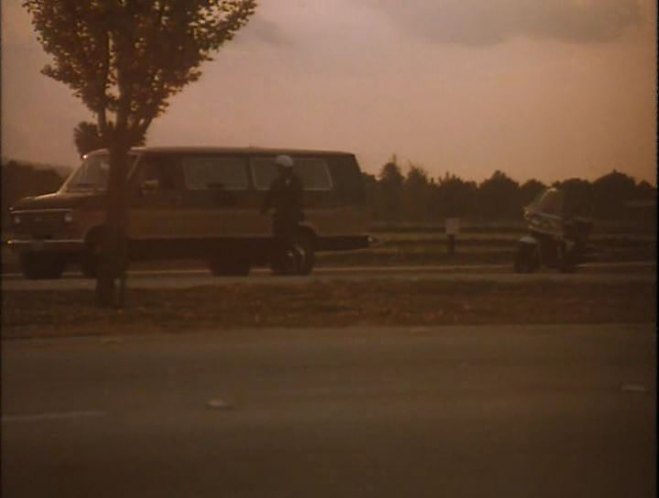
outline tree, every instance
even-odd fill
[[[35,167],[29,164],[18,162],[10,159],[7,163],[2,165],[2,180],[1,184],[2,202],[2,222],[4,227],[8,227],[10,223],[9,214],[9,208],[15,203],[23,197],[40,195],[55,192],[60,188],[65,178],[53,167],[47,166],[39,167]]]
[[[74,130],[74,142],[81,157],[90,152],[98,149],[107,148],[109,147],[100,133],[98,127],[95,123],[85,122],[80,122]],[[132,145],[145,145],[145,136],[140,137],[136,136],[132,142]]]
[[[81,157],[94,150],[103,148],[108,146],[104,142],[99,132],[97,124],[86,122],[80,122],[74,130],[74,142],[79,154]]]
[[[427,172],[421,167],[411,164],[403,183],[401,202],[403,214],[408,221],[424,221],[428,218],[429,212],[430,188],[430,183]]]
[[[364,185],[365,201],[366,206],[368,206],[369,210],[369,215],[374,218],[376,218],[378,214],[377,211],[377,203],[378,187],[379,187],[377,179],[374,175],[364,172],[362,172],[362,177]]]
[[[572,178],[558,182],[554,182],[553,186],[561,189],[564,193],[564,205],[563,209],[566,216],[577,215],[582,215],[592,216],[593,206],[593,186],[589,181],[578,178]]]
[[[126,257],[125,234],[127,213],[126,186],[129,148],[143,139],[152,121],[167,109],[169,98],[200,77],[200,66],[244,25],[255,11],[257,0],[24,0],[23,4],[32,16],[32,22],[42,47],[52,58],[52,64],[43,69],[43,74],[67,85],[94,115],[99,137],[109,150],[110,166],[106,222],[96,289],[97,305],[106,306],[119,305],[115,278],[123,273]]]
[[[653,186],[648,182],[642,179],[636,186],[636,197],[643,200],[656,199],[657,193],[657,187]]]
[[[519,200],[519,184],[497,169],[490,178],[482,182],[479,187],[479,198],[481,213],[484,217],[493,218],[502,218],[509,219],[521,217],[521,204]]]
[[[446,172],[443,177],[439,178],[433,193],[433,208],[435,216],[440,218],[463,217],[469,217],[477,214],[477,203],[478,189],[474,181],[464,181],[457,176]]]
[[[635,197],[636,193],[636,183],[633,178],[623,173],[613,170],[612,172],[601,177],[595,180],[592,185],[594,212],[595,216],[602,218],[619,218],[625,215],[624,205]]]
[[[400,217],[400,212],[404,179],[400,166],[398,165],[396,156],[394,155],[389,162],[384,165],[379,175],[380,192],[379,201],[381,207],[380,211],[386,221],[398,220]]]
[[[532,202],[535,197],[541,192],[547,188],[545,184],[539,181],[534,179],[530,179],[523,184],[519,187],[519,193],[521,206],[525,206]]]

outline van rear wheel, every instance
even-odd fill
[[[208,265],[211,272],[214,276],[246,276],[249,274],[251,267],[251,263],[246,260],[242,260],[222,258],[217,258],[209,261]]]
[[[311,235],[307,232],[302,232],[298,233],[294,246],[294,250],[298,259],[297,266],[297,274],[302,275],[308,275],[312,272],[315,262],[315,252],[314,241]]]
[[[282,254],[274,253],[271,262],[271,268],[274,274],[279,275],[308,275],[312,272],[315,262],[315,248],[313,236],[305,231],[301,231],[296,236],[292,246]]]

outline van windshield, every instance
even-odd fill
[[[64,185],[65,191],[85,191],[89,190],[96,191],[106,191],[109,177],[109,155],[96,155],[86,157],[82,163],[69,177]],[[134,155],[129,155],[129,161],[132,163],[135,157]]]

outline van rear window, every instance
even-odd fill
[[[302,183],[304,190],[311,191],[328,191],[332,189],[332,182],[327,163],[323,158],[304,158],[294,157],[294,171]],[[267,190],[277,174],[276,167],[274,163],[275,157],[258,157],[252,159],[250,163],[254,185],[257,190]]]
[[[184,174],[186,186],[188,190],[209,190],[213,189],[236,190],[247,190],[248,183],[245,158],[235,157],[217,156],[219,157],[184,157],[181,162]]]

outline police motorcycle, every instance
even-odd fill
[[[579,204],[579,199],[568,199],[565,191],[552,187],[541,192],[524,210],[524,216],[529,230],[518,242],[514,262],[514,271],[520,273],[531,273],[543,266],[565,272],[575,272],[579,265],[589,260],[595,252],[588,244],[588,238],[592,229],[592,220],[582,214],[583,206]]]

